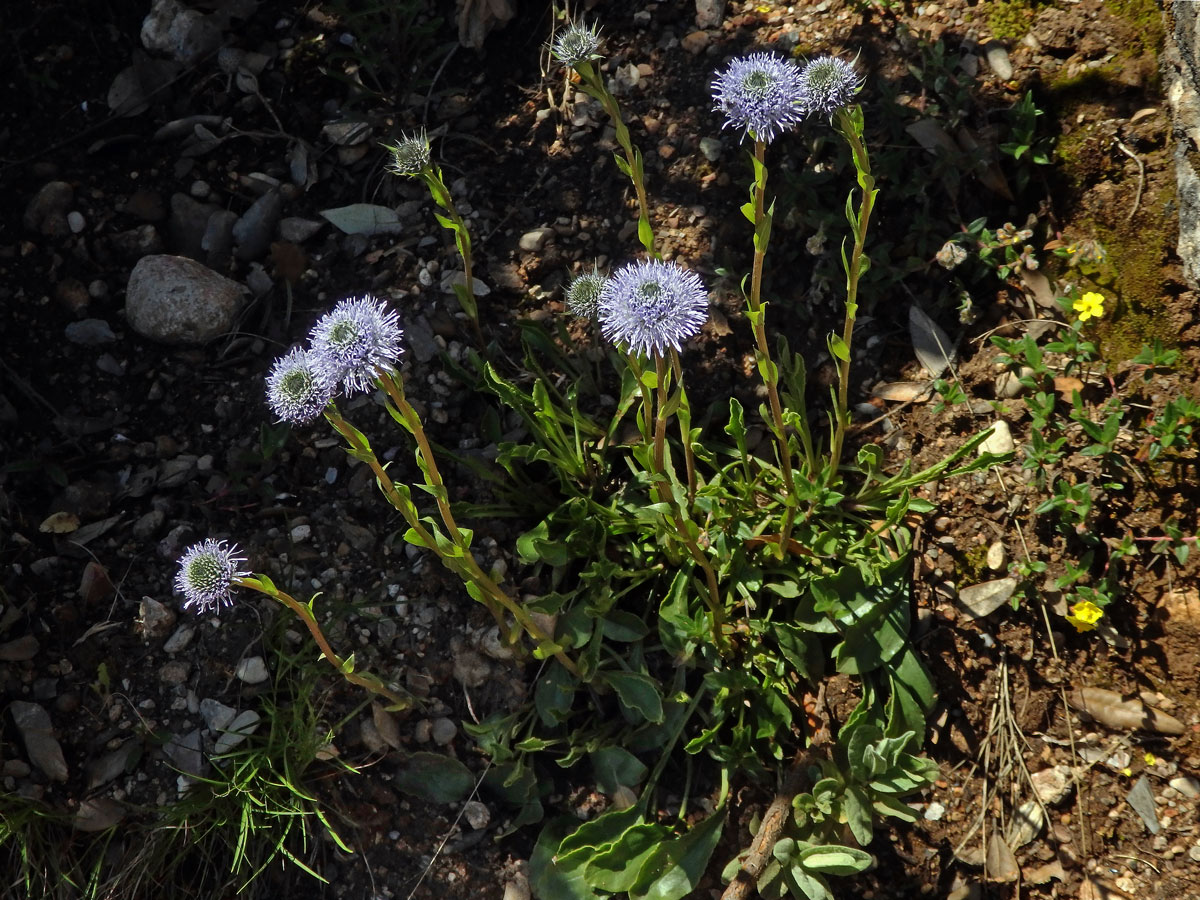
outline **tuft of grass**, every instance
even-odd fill
[[[188,793],[166,807],[136,809],[119,824],[91,836],[75,830],[67,811],[13,794],[0,795],[0,898],[44,898],[48,900],[154,900],[165,897],[202,900],[235,894],[247,898],[278,896],[279,885],[323,879],[317,861],[324,838],[350,854],[344,821],[313,788],[320,779],[356,773],[353,767],[323,753],[345,722],[361,711],[367,700],[332,725],[326,719],[325,667],[306,648],[290,655],[284,647],[282,619],[269,630],[265,643],[276,658],[276,681],[259,699],[260,723],[257,732],[227,754],[209,758],[212,772],[195,781]]]

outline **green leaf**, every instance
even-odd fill
[[[872,839],[873,827],[873,819],[870,801],[865,790],[857,785],[847,785],[843,794],[841,804],[848,826],[856,841],[862,846],[867,846]]]
[[[613,688],[623,706],[639,714],[647,721],[658,724],[663,721],[663,711],[661,695],[655,681],[646,674],[622,671],[603,671],[598,676]]]
[[[601,895],[588,886],[580,871],[563,869],[555,864],[554,857],[564,835],[578,824],[578,820],[571,817],[562,817],[547,825],[541,832],[530,859],[529,866],[530,887],[534,896],[541,900],[600,900]]]
[[[889,665],[892,695],[887,705],[887,735],[893,737],[908,732],[914,732],[920,738],[925,732],[927,714],[932,711],[935,700],[934,686],[927,671],[913,648],[907,645],[904,653],[893,659]]]
[[[624,610],[611,610],[605,614],[602,624],[604,636],[611,640],[628,643],[637,641],[646,637],[649,632],[649,628],[642,620],[632,613]]]
[[[632,788],[641,783],[648,771],[647,767],[634,755],[620,746],[611,745],[595,750],[589,754],[593,767],[598,787],[605,794],[614,795],[621,786]]]
[[[465,765],[452,757],[430,752],[418,752],[410,755],[400,766],[394,777],[393,783],[400,790],[412,796],[435,803],[454,803],[465,799],[474,787],[475,777]]]
[[[637,888],[630,891],[630,900],[681,900],[694,892],[706,870],[710,859],[721,836],[725,819],[725,809],[722,805],[711,816],[677,839],[661,843],[643,865],[637,879]]]
[[[641,811],[636,806],[623,810],[609,810],[596,818],[579,826],[575,831],[563,839],[554,854],[555,864],[564,871],[569,871],[584,865],[602,849],[612,844],[628,829],[637,823],[641,818]]]
[[[843,361],[849,361],[850,357],[850,349],[840,335],[830,334],[828,342],[832,354]]]
[[[574,680],[571,675],[558,661],[550,664],[546,672],[538,680],[534,690],[534,704],[541,722],[548,727],[554,727],[562,723],[569,714],[574,697],[575,687]]]
[[[655,852],[669,831],[660,825],[645,822],[636,824],[627,830],[613,843],[596,854],[583,868],[584,879],[592,886],[614,893],[628,892],[637,882],[642,866]]]
[[[739,207],[742,213],[751,224],[756,224],[755,215],[755,207],[753,202],[748,202]]]
[[[871,855],[861,850],[849,847],[836,845],[822,845],[808,848],[800,852],[799,858],[804,869],[810,872],[838,875],[852,875],[863,871],[871,865],[872,861]]]
[[[653,253],[654,241],[654,236],[652,228],[649,222],[646,218],[639,216],[638,225],[638,235],[640,243],[650,252]]]

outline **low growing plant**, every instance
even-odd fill
[[[268,380],[268,401],[278,416],[300,427],[323,415],[356,459],[371,467],[384,497],[409,525],[404,539],[436,556],[491,613],[510,648],[543,661],[528,703],[466,726],[491,762],[484,786],[517,807],[513,826],[539,821],[555,770],[587,768],[612,805],[588,822],[558,817],[546,823],[532,861],[532,888],[541,898],[682,898],[694,891],[722,835],[733,784],[789,785],[790,798],[726,872],[732,897],[756,883],[769,896],[831,898],[829,877],[863,871],[876,817],[914,818],[901,798],[930,784],[937,767],[918,756],[933,700],[933,685],[909,639],[912,523],[933,508],[913,495],[923,484],[985,468],[1004,458],[976,451],[989,432],[980,432],[938,464],[914,473],[907,462],[889,468],[878,445],[849,446],[851,367],[861,276],[868,270],[867,236],[878,188],[872,173],[857,69],[845,60],[822,56],[803,66],[765,52],[735,58],[713,80],[714,106],[748,146],[751,267],[741,282],[763,404],[749,411],[733,396],[699,415],[689,400],[689,345],[708,319],[708,291],[695,269],[660,256],[641,156],[599,71],[599,30],[576,25],[559,37],[553,52],[613,119],[620,149],[615,161],[635,190],[640,256],[610,273],[584,272],[567,291],[570,311],[595,317],[612,373],[595,377],[562,330],[524,321],[524,372],[482,345],[459,374],[525,426],[520,436],[500,442],[494,469],[482,471],[511,512],[535,523],[516,539],[515,555],[544,588],[530,600],[479,563],[419,416],[407,398],[399,364],[402,333],[396,316],[373,297],[344,301],[313,327],[310,345],[280,359]],[[770,145],[801,125],[827,123],[850,150],[857,178],[846,205],[844,320],[826,339],[837,373],[830,390],[827,437],[812,425],[805,363],[782,338],[771,341],[763,279],[775,210],[768,186]],[[178,582],[189,605],[216,610],[237,586],[270,595],[301,617],[330,663],[363,686],[403,704],[396,688],[355,672],[323,639],[313,609],[245,571],[231,548],[211,541],[185,555]],[[391,417],[411,438],[420,479],[414,487],[396,481],[363,434],[343,416],[337,400],[374,387]],[[845,722],[820,707],[825,679],[836,672],[854,678],[859,701]],[[439,206],[452,211],[447,192],[428,161],[415,171],[397,160],[395,170],[422,176]],[[759,420],[770,439],[753,448],[749,430]],[[456,241],[466,264],[470,240]]]

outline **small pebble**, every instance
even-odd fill
[[[311,527],[307,524],[300,524],[292,528],[290,533],[293,543],[299,543],[308,540],[311,535]]]
[[[431,735],[434,742],[439,745],[444,746],[450,743],[456,737],[458,730],[457,725],[448,718],[442,717],[433,721]]]
[[[265,682],[270,676],[264,659],[260,655],[240,660],[235,670],[236,677],[245,683],[253,685]]]
[[[83,215],[77,211],[72,211],[67,214],[67,219],[68,225],[72,233],[77,234],[81,233],[86,226],[86,221]]]

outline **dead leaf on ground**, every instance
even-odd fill
[[[125,815],[125,810],[122,804],[110,798],[101,797],[82,801],[79,806],[72,823],[75,829],[86,832],[96,832],[103,831],[118,824]]]
[[[58,534],[65,534],[72,533],[80,527],[80,520],[76,514],[68,512],[56,512],[45,519],[39,526],[39,531],[43,533]]]
[[[1004,883],[1016,881],[1020,874],[1020,870],[1012,851],[1004,839],[997,831],[993,831],[988,842],[985,863],[985,874],[989,879]]]
[[[1054,388],[1055,392],[1059,394],[1063,401],[1068,403],[1072,402],[1073,394],[1075,391],[1082,392],[1084,385],[1083,381],[1076,377],[1070,376],[1058,376],[1053,379]]]
[[[872,391],[872,396],[891,402],[926,402],[933,396],[933,385],[929,382],[896,382],[884,384]]]
[[[1056,295],[1049,279],[1041,270],[1030,269],[1022,265],[1017,267],[1017,273],[1020,277],[1025,288],[1031,294],[1038,305],[1048,309],[1057,309]]]
[[[394,749],[402,749],[402,744],[400,732],[394,717],[379,703],[372,703],[372,716],[373,722],[380,737],[390,746]]]
[[[1071,692],[1067,695],[1068,703],[1074,708],[1087,714],[1096,721],[1115,729],[1152,731],[1170,735],[1182,735],[1185,730],[1183,723],[1171,716],[1146,704],[1139,699],[1125,699],[1114,691],[1099,688],[1085,687]]]

